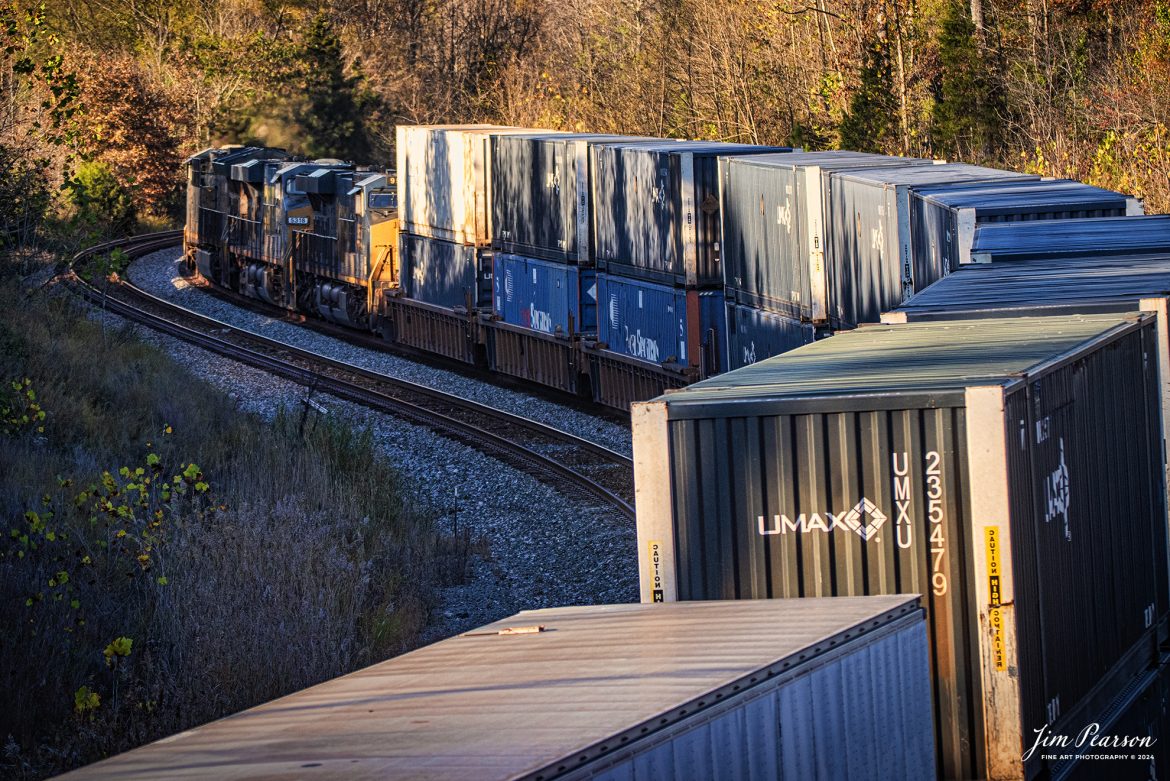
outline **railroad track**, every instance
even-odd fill
[[[605,447],[538,422],[415,383],[379,374],[242,330],[154,296],[122,280],[103,293],[72,270],[67,277],[81,296],[113,313],[231,359],[277,375],[320,392],[351,401],[428,428],[474,448],[582,500],[611,506],[632,520],[634,516],[632,459]],[[101,253],[119,249],[133,259],[178,244],[182,239],[182,231],[170,231],[104,243],[78,253],[71,267]]]

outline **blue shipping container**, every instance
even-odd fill
[[[598,341],[607,345],[609,350],[655,363],[679,363],[701,368],[704,376],[726,370],[726,328],[725,297],[722,290],[712,291],[689,290],[600,272],[597,276],[598,302]]]
[[[406,296],[416,300],[444,307],[463,307],[470,303],[472,307],[488,305],[480,293],[479,252],[474,247],[403,233],[401,237],[401,279]]]
[[[593,270],[506,253],[496,253],[493,260],[494,312],[503,322],[528,328],[545,333],[571,335],[596,333],[596,307],[597,297],[596,274]]]
[[[729,369],[736,369],[786,352],[812,342],[815,336],[815,327],[810,323],[805,323],[792,318],[728,301],[727,306],[728,361]]]

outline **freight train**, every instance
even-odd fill
[[[1167,774],[1170,733],[1170,569],[1165,442],[1170,405],[1170,217],[1147,217],[1136,198],[1079,183],[934,160],[474,126],[400,127],[395,174],[362,173],[335,161],[297,162],[265,149],[210,150],[191,159],[187,262],[217,283],[270,302],[378,332],[387,339],[632,409],[642,602],[919,594],[926,609],[936,773],[943,778],[1153,778]],[[1081,761],[1092,742],[1055,754],[1028,750],[1036,735],[1112,735],[1156,750],[1117,764]],[[354,214],[344,240],[332,214]],[[368,200],[375,192],[384,200],[375,224]],[[234,239],[255,223],[256,246]],[[246,191],[244,180],[255,167],[264,174]],[[333,179],[349,189],[322,190]]]
[[[574,394],[623,410],[632,403],[877,319],[927,285],[974,260],[981,228],[996,222],[1132,216],[1143,212],[1137,199],[1084,184],[942,161],[847,152],[806,153],[792,148],[550,131],[482,125],[398,127],[395,171],[368,170],[337,160],[297,160],[277,148],[231,147],[205,150],[187,160],[188,186],[185,255],[189,269],[224,287],[277,306],[379,334],[392,343]]]

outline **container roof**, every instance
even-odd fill
[[[840,174],[839,178],[843,180],[882,185],[904,185],[935,184],[1005,178],[1021,179],[1030,178],[1038,180],[1038,176],[962,163],[946,163],[932,166],[907,166],[867,168]]]
[[[860,152],[834,150],[817,152],[795,152],[779,154],[766,154],[729,158],[732,163],[764,167],[794,168],[800,166],[818,166],[823,168],[882,167],[892,167],[902,165],[928,165],[936,162],[925,158],[900,157]]]
[[[971,252],[973,257],[1016,258],[1091,255],[1120,255],[1144,252],[1170,252],[1170,215],[1088,218],[981,224],[977,226]]]
[[[1011,385],[1030,372],[1085,343],[1115,332],[1127,331],[1140,317],[1136,315],[1099,314],[1058,317],[1027,317],[865,326],[835,335],[797,349],[659,397],[672,409],[692,404],[722,403],[727,414],[736,414],[726,403],[848,396],[960,392],[968,386]],[[954,396],[938,396],[941,405],[954,403]]]
[[[760,153],[782,153],[791,151],[791,147],[767,146],[714,141],[699,141],[668,139],[663,140],[648,138],[628,141],[615,141],[596,144],[601,147],[621,149],[636,149],[642,151],[678,153],[687,152],[698,154],[725,156],[730,155],[748,155]]]
[[[1024,180],[1007,179],[989,182],[955,184],[920,188],[916,190],[918,196],[935,203],[955,207],[973,207],[980,211],[1012,207],[1093,203],[1106,202],[1124,207],[1128,196],[1118,192],[1097,187],[1070,180]]]
[[[314,775],[360,778],[506,779],[538,771],[603,755],[602,741],[612,749],[627,748],[640,738],[654,741],[665,717],[669,727],[683,715],[728,701],[732,685],[749,690],[759,678],[819,663],[819,656],[851,639],[902,618],[920,615],[917,596],[891,596],[570,607],[522,612],[510,618],[84,768],[64,779],[208,778],[227,779],[301,777],[310,766]],[[544,625],[546,632],[500,636],[501,628]]]
[[[918,314],[937,311],[980,310],[1019,307],[1042,308],[1086,304],[1126,303],[1135,306],[1141,298],[1170,295],[1170,253],[1113,257],[1047,258],[1005,263],[983,263],[967,265],[929,286],[905,302],[897,311]]]

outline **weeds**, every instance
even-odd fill
[[[431,516],[413,508],[410,493],[395,470],[376,454],[371,434],[326,418],[304,431],[295,413],[280,415],[272,426],[239,412],[230,399],[126,332],[109,337],[68,301],[24,296],[11,283],[0,287],[0,509],[6,522],[0,558],[0,685],[7,701],[0,711],[0,736],[5,743],[0,771],[31,779],[94,760],[355,669],[411,647],[423,626],[435,586],[459,578],[466,567],[466,535],[448,535]]]

